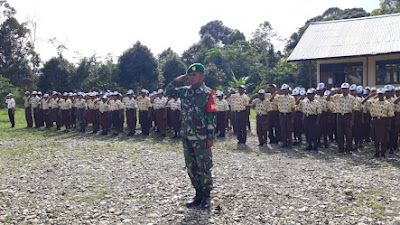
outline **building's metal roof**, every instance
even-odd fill
[[[346,57],[363,56],[396,53],[400,52],[400,14],[391,14],[382,16],[364,17],[355,19],[351,19],[312,23],[305,32],[297,45],[289,57],[287,61],[294,61],[311,60],[333,58]]]

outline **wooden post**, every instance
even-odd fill
[[[309,87],[309,88],[313,87],[312,83],[313,77],[312,65],[312,61],[310,59],[308,62],[308,74],[309,72],[308,76],[309,84],[308,83]]]

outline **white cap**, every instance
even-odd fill
[[[356,84],[352,84],[349,89],[351,90],[349,91],[353,91],[357,90],[357,85]]]
[[[385,85],[384,87],[385,91],[393,91],[393,86],[391,85]]]
[[[50,96],[46,93],[46,95],[45,93],[43,97],[46,98]]]
[[[141,92],[146,93],[147,93],[147,90],[146,89],[142,89]]]
[[[63,96],[68,96],[68,94],[69,93],[65,92],[64,91]]]
[[[30,94],[30,92],[29,91],[25,91],[24,95],[25,94]]]
[[[357,91],[361,90],[362,91],[363,90],[363,86],[359,85],[359,87],[358,85],[356,89]]]
[[[295,95],[293,96],[298,95],[300,94],[300,90],[298,89],[294,89],[292,93],[292,95]]]
[[[53,90],[52,95],[57,95],[57,93],[58,92],[54,91]]]
[[[42,95],[42,92],[40,91],[37,92],[38,95]]]
[[[326,90],[324,93],[325,96],[328,96],[331,92],[332,91]]]
[[[395,87],[395,91],[400,91],[400,87]]]
[[[157,94],[163,94],[164,93],[163,89],[158,89]]]
[[[240,85],[239,88],[247,89],[246,88],[246,86],[244,85]]]
[[[363,90],[363,95],[367,95],[368,94],[368,90],[366,89]]]
[[[218,90],[217,89],[216,94],[218,96],[220,96],[224,93],[222,91]]]
[[[35,95],[37,94],[37,91],[33,91],[32,94]]]
[[[107,95],[107,94],[102,97],[103,99],[107,99],[108,98]]]
[[[304,90],[300,90],[300,95],[305,95],[306,93],[306,91]]]
[[[374,91],[378,89],[375,87],[373,87],[369,90]]]
[[[321,84],[320,82],[317,86],[317,89],[315,90],[324,90],[325,88],[325,84],[321,82]]]
[[[264,89],[260,89],[258,92],[258,94],[265,94],[266,93]]]
[[[129,95],[133,95],[134,93],[135,92],[131,89],[129,90],[128,90],[127,94]]]
[[[367,86],[364,88],[367,90],[371,90],[371,87]]]
[[[300,88],[300,92],[303,91],[305,92],[306,91],[305,88]]]
[[[13,95],[14,94],[10,93],[7,95],[8,97],[13,96]]]
[[[310,88],[307,90],[307,94],[315,94],[316,90],[314,88]]]
[[[384,94],[386,90],[383,88],[378,88],[377,91],[378,94]]]
[[[350,87],[349,83],[343,83],[341,86],[342,89],[348,89]]]
[[[281,87],[282,90],[286,90],[289,89],[289,85],[285,84],[284,83]]]

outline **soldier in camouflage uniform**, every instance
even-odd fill
[[[211,203],[210,194],[212,187],[212,178],[210,169],[213,165],[211,148],[213,144],[215,125],[215,114],[217,110],[216,106],[214,102],[215,92],[204,84],[205,69],[203,64],[195,63],[188,68],[187,73],[176,78],[167,86],[166,91],[167,96],[176,95],[181,99],[181,110],[183,123],[183,127],[181,134],[183,142],[185,162],[192,184],[196,190],[196,196],[191,201],[186,204],[187,207],[199,206],[203,209],[208,209]],[[186,79],[189,78],[190,86],[184,87],[176,87],[177,83]]]

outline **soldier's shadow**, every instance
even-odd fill
[[[202,210],[202,209],[195,207],[197,208],[189,208],[186,213],[185,217],[183,219],[180,224],[192,224],[194,221],[195,223],[196,224],[209,224],[209,220],[211,217],[212,210],[210,209],[206,210]]]

